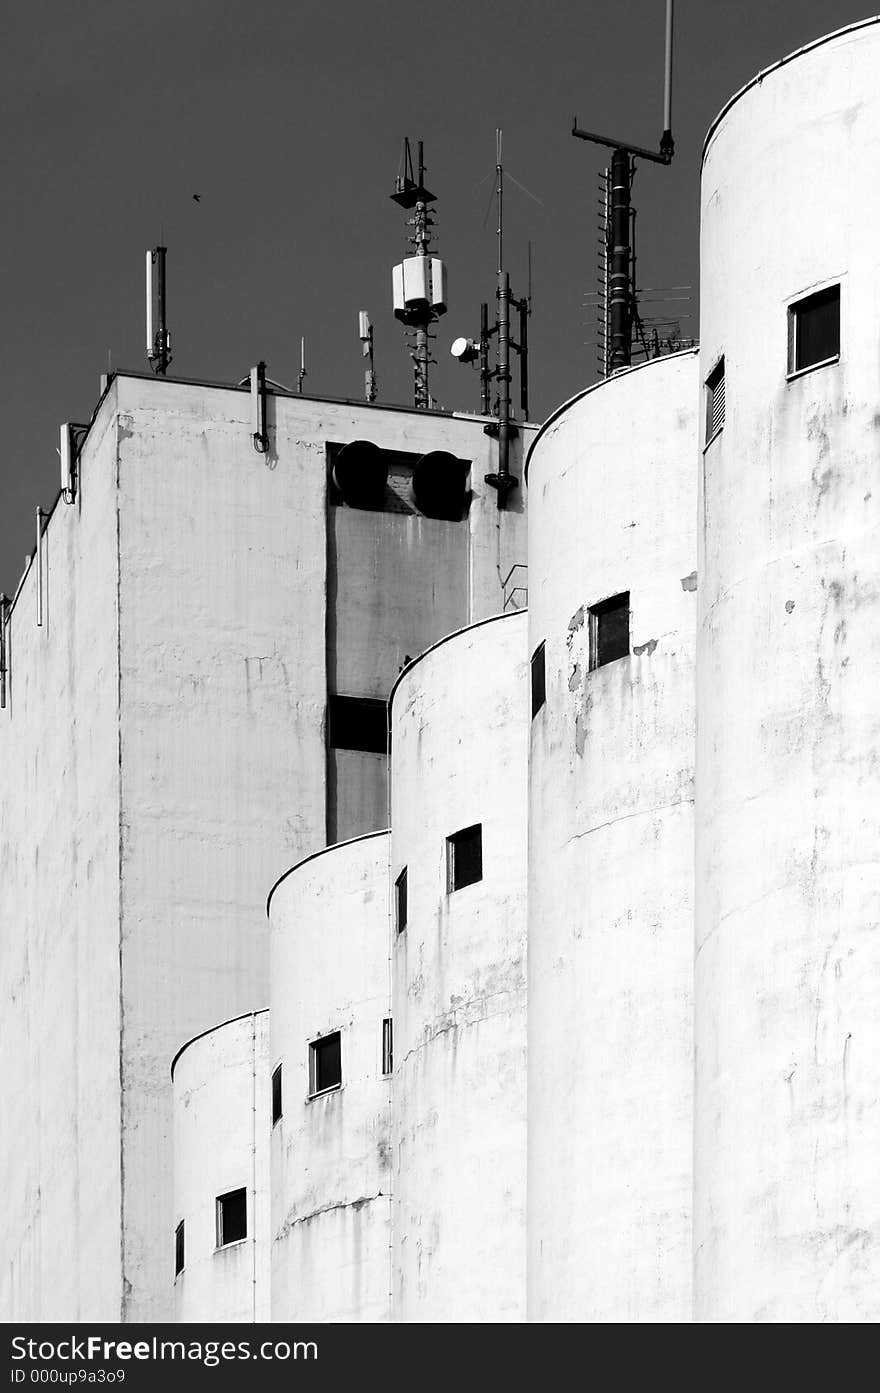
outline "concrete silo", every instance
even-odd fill
[[[533,666],[529,809],[529,1318],[542,1321],[688,1320],[691,1312],[691,1224],[693,729],[694,638],[696,610],[694,417],[698,393],[696,354],[688,350],[616,375],[565,404],[543,427],[529,455],[529,649]]]
[[[525,1319],[526,1014],[525,915],[527,702],[526,617],[522,612],[486,621],[453,635],[427,651],[401,674],[391,697],[392,755],[391,767],[394,1020],[393,1315],[397,1321],[515,1321]]]
[[[880,1051],[880,706],[880,494],[879,481],[880,266],[876,246],[880,191],[871,174],[880,158],[880,25],[867,20],[811,45],[758,76],[729,103],[708,133],[702,176],[702,312],[700,368],[704,394],[699,515],[696,994],[697,1005],[695,1267],[698,1319],[728,1321],[867,1320],[880,1316]]]
[[[275,1087],[271,1147],[272,1197],[272,1319],[276,1321],[379,1322],[389,1319],[391,1041],[389,1037],[388,888],[388,833],[380,832],[336,845],[299,863],[274,887],[269,904],[271,947],[271,1068]]]

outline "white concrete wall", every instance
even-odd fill
[[[697,360],[689,353],[654,361],[592,388],[550,418],[533,449],[529,465],[529,654],[545,642],[547,701],[532,723],[529,810],[529,1318],[541,1321],[665,1321],[691,1318],[692,911],[696,469],[694,459]],[[624,590],[630,593],[632,655],[589,672],[589,607]]]
[[[326,822],[326,441],[360,438],[415,453],[442,447],[474,461],[475,496],[465,524],[470,540],[462,560],[470,611],[500,608],[506,558],[523,560],[523,513],[498,518],[494,494],[481,482],[495,450],[479,420],[296,397],[269,397],[269,455],[253,451],[249,394],[234,389],[129,376],[114,379],[85,446],[78,506],[58,506],[46,532],[47,623],[33,630],[34,577],[27,577],[11,621],[11,704],[3,716],[3,986],[11,1003],[0,1026],[2,1056],[11,1091],[9,1136],[26,1139],[1,1157],[11,1203],[3,1300],[14,1317],[162,1319],[171,1315],[166,1239],[172,1220],[170,1060],[184,1040],[264,1001],[269,987],[265,890],[293,860],[323,846]],[[382,584],[372,587],[377,609],[386,602]],[[448,581],[437,567],[438,597]]]
[[[711,134],[702,173],[702,376],[723,352],[726,362],[726,422],[703,460],[700,512],[697,801],[697,945],[696,1270],[698,1318],[727,1321],[864,1321],[880,1317],[880,763],[880,526],[878,374],[880,347],[880,267],[876,249],[880,191],[873,173],[880,159],[880,27],[875,22],[820,43],[766,74],[735,101]],[[787,304],[818,285],[836,279],[842,286],[841,361],[787,382]]]
[[[82,487],[75,507],[58,503],[41,545],[45,580],[44,625],[36,628],[36,579],[33,565],[19,593],[8,629],[10,671],[6,710],[0,711],[0,1073],[3,1097],[0,1130],[0,1185],[4,1198],[0,1220],[0,1321],[118,1321],[122,1307],[120,1150],[119,821],[118,689],[117,676],[116,421],[104,411],[89,439],[81,465]]]
[[[173,1225],[165,1237],[165,1260],[169,1284],[173,1283],[175,1320],[182,1322],[264,1322],[270,1319],[270,1250],[269,1143],[271,1119],[271,1096],[269,1058],[269,1012],[264,1009],[216,1027],[188,1044],[175,1059],[173,1074],[174,1149]],[[216,1199],[240,1187],[247,1190],[247,1237],[230,1245],[217,1246]],[[174,1278],[175,1231],[178,1222],[184,1221],[185,1263],[183,1271]]]
[[[271,1069],[282,1066],[283,1115],[272,1131],[272,1317],[273,1321],[382,1322],[390,1317],[390,1135],[391,1079],[382,1073],[382,1021],[390,1012],[388,948],[388,833],[378,833],[333,847],[298,864],[273,888],[269,908],[271,932]],[[342,1086],[334,1091],[309,1097],[309,1043],[335,1030],[341,1034]]]
[[[525,1317],[525,1152],[526,1148],[525,899],[527,710],[526,616],[513,614],[464,631],[433,648],[403,673],[392,698],[392,880],[408,867],[408,925],[393,943],[395,1048],[393,1163],[393,1318],[406,1322],[515,1321]],[[477,822],[482,824],[483,880],[447,895],[446,837]]]

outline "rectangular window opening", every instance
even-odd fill
[[[328,699],[328,740],[331,748],[357,750],[385,754],[388,748],[388,709],[386,701],[377,699],[354,697],[331,694]]]
[[[390,1075],[393,1070],[393,1031],[392,1018],[388,1017],[383,1020],[382,1027],[382,1075]]]
[[[281,1119],[283,1114],[282,1101],[282,1065],[279,1064],[273,1072],[271,1079],[271,1093],[272,1127]]]
[[[310,1096],[315,1096],[339,1087],[342,1081],[341,1066],[341,1037],[338,1031],[327,1035],[311,1043],[309,1047],[309,1056]]]
[[[723,355],[706,379],[706,418],[705,439],[707,444],[724,425],[725,413],[725,361]]]
[[[240,1188],[217,1197],[216,1204],[217,1247],[223,1247],[245,1239],[247,1235],[247,1192],[245,1188]]]
[[[453,834],[447,838],[447,892],[451,893],[481,880],[482,876],[482,831],[481,824],[476,824]]]
[[[407,869],[405,866],[395,882],[395,919],[397,932],[401,933],[406,929],[408,910],[408,882]]]
[[[599,667],[629,655],[630,649],[630,600],[629,591],[607,599],[589,609],[590,628],[590,671]]]
[[[791,305],[788,310],[789,374],[797,373],[814,366],[838,359],[840,354],[840,285],[836,284],[811,294]]]
[[[531,715],[533,719],[544,705],[546,698],[545,643],[541,641],[531,658]]]
[[[175,1232],[175,1277],[179,1276],[184,1269],[185,1263],[185,1221],[181,1220],[177,1226]]]

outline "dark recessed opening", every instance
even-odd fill
[[[310,1092],[312,1096],[340,1086],[342,1081],[341,1068],[341,1038],[339,1032],[334,1032],[310,1044]]]
[[[281,1118],[283,1114],[282,1103],[282,1066],[279,1064],[273,1072],[271,1080],[271,1091],[272,1125],[274,1126]]]
[[[357,750],[385,754],[388,748],[388,717],[387,702],[375,699],[335,695],[331,694],[328,699],[328,739],[330,748]]]
[[[705,439],[707,444],[724,424],[725,414],[725,361],[723,356],[713,369],[706,380],[706,422]]]
[[[546,697],[545,646],[543,640],[535,650],[531,660],[531,714],[533,719],[545,703]]]
[[[247,1193],[244,1187],[218,1197],[216,1202],[217,1222],[217,1246],[222,1247],[247,1238]]]
[[[590,666],[591,670],[629,655],[630,647],[629,620],[629,591],[607,599],[590,609]]]
[[[797,372],[838,357],[840,352],[840,284],[823,289],[808,296],[789,307],[789,373]]]
[[[405,866],[395,882],[395,910],[396,928],[398,933],[403,932],[407,925],[408,906],[407,901],[407,870]]]
[[[383,1020],[382,1031],[382,1075],[391,1075],[393,1068],[393,1031],[392,1020],[390,1017]]]
[[[177,1226],[175,1232],[175,1277],[179,1275],[184,1269],[185,1263],[185,1221],[181,1220]]]
[[[477,824],[459,831],[447,838],[447,888],[450,893],[482,880],[482,833],[481,824]]]

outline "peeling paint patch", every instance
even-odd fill
[[[633,651],[635,655],[640,656],[646,654],[651,655],[657,647],[658,639],[651,639],[642,645],[634,646]]]
[[[785,604],[785,609],[787,613],[791,614],[795,607],[795,600],[789,599]]]
[[[697,572],[693,571],[688,576],[681,578],[681,585],[684,592],[695,592],[697,589]]]
[[[585,610],[582,604],[569,621],[568,628],[569,632],[573,633],[583,626],[585,615]]]
[[[570,675],[568,685],[569,691],[573,692],[577,689],[581,681],[581,669],[579,664],[575,664],[572,672]]]

